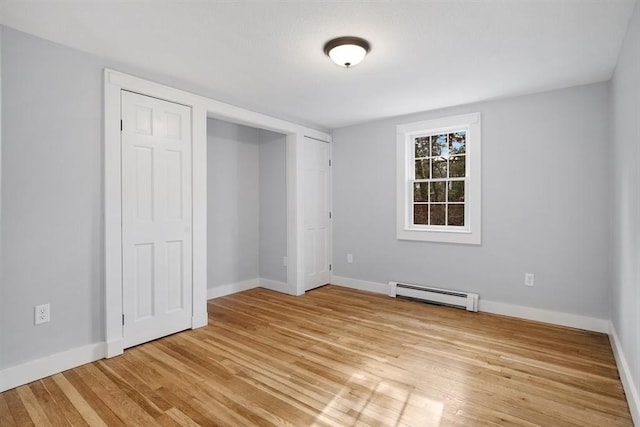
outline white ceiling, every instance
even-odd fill
[[[218,100],[325,130],[379,118],[497,98],[609,80],[636,0],[472,0],[406,1],[216,1],[0,0],[0,23],[84,51],[173,77],[204,88]],[[336,66],[322,53],[325,41],[344,34],[364,37],[373,45],[370,53],[361,64],[349,70]]]

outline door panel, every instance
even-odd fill
[[[142,320],[153,316],[153,282],[154,260],[154,244],[137,244],[135,247],[135,265],[134,263],[135,273],[131,286],[133,286],[133,294],[136,298],[134,303],[135,309],[135,314],[134,321]]]
[[[191,327],[192,308],[191,299],[192,292],[191,171],[191,112],[188,107],[128,92],[122,90],[122,185],[123,303],[125,348],[177,332]]]
[[[183,241],[173,241],[171,242],[167,242],[168,296],[168,311],[180,310],[184,308],[184,303],[183,299],[184,291],[183,261],[184,257],[183,250]]]
[[[305,138],[303,145],[303,156],[304,220],[304,241],[305,291],[329,283],[331,273],[329,268],[330,262],[330,214],[329,197],[330,193],[329,182],[329,144],[321,141]]]
[[[183,163],[181,151],[167,150],[167,205],[167,218],[173,220],[178,220],[182,219],[183,208],[182,205],[182,190],[183,186],[182,179],[182,165]]]

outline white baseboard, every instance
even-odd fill
[[[639,390],[634,381],[628,363],[621,345],[613,322],[610,322],[610,326],[609,333],[611,344],[616,361],[617,368],[621,379],[633,421],[636,426],[640,426],[640,397]]]
[[[345,287],[377,293],[384,294],[388,294],[389,285],[381,283],[367,281],[338,276],[333,275],[332,280],[332,284]]]
[[[291,292],[287,283],[269,279],[261,278],[256,278],[249,280],[217,286],[214,288],[209,288],[207,292],[207,298],[211,299],[228,295],[250,289],[259,287],[283,293],[295,295],[295,294]]]
[[[547,323],[598,332],[604,333],[608,333],[609,329],[609,321],[604,319],[590,317],[561,312],[523,306],[493,301],[483,300],[482,297],[479,301],[479,311],[481,311]]]
[[[28,362],[12,367],[0,371],[0,392],[8,390],[75,367],[104,358],[106,354],[105,343],[98,343],[80,347]]]
[[[609,320],[553,311],[486,300],[480,298],[479,305],[479,310],[486,312],[530,320],[599,332],[608,333],[609,329]],[[333,284],[346,287],[383,294],[388,294],[388,284],[366,281],[344,277],[337,276],[333,276]]]
[[[258,281],[260,287],[271,290],[287,294],[291,294],[288,283],[263,278],[259,278]]]
[[[254,288],[259,287],[259,278],[239,282],[226,284],[217,286],[213,288],[208,288],[207,293],[207,299],[211,299],[220,297],[228,295],[250,289]]]

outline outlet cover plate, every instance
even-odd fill
[[[44,323],[50,322],[50,305],[48,304],[41,305],[35,306],[34,315],[34,319],[35,325],[38,325]]]
[[[534,285],[534,281],[535,277],[533,273],[525,273],[525,285],[531,287],[535,286]]]

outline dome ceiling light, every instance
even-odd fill
[[[370,44],[364,39],[358,37],[346,36],[333,39],[327,42],[324,47],[325,54],[329,56],[334,63],[343,67],[348,68],[355,66],[362,61],[370,49]]]

